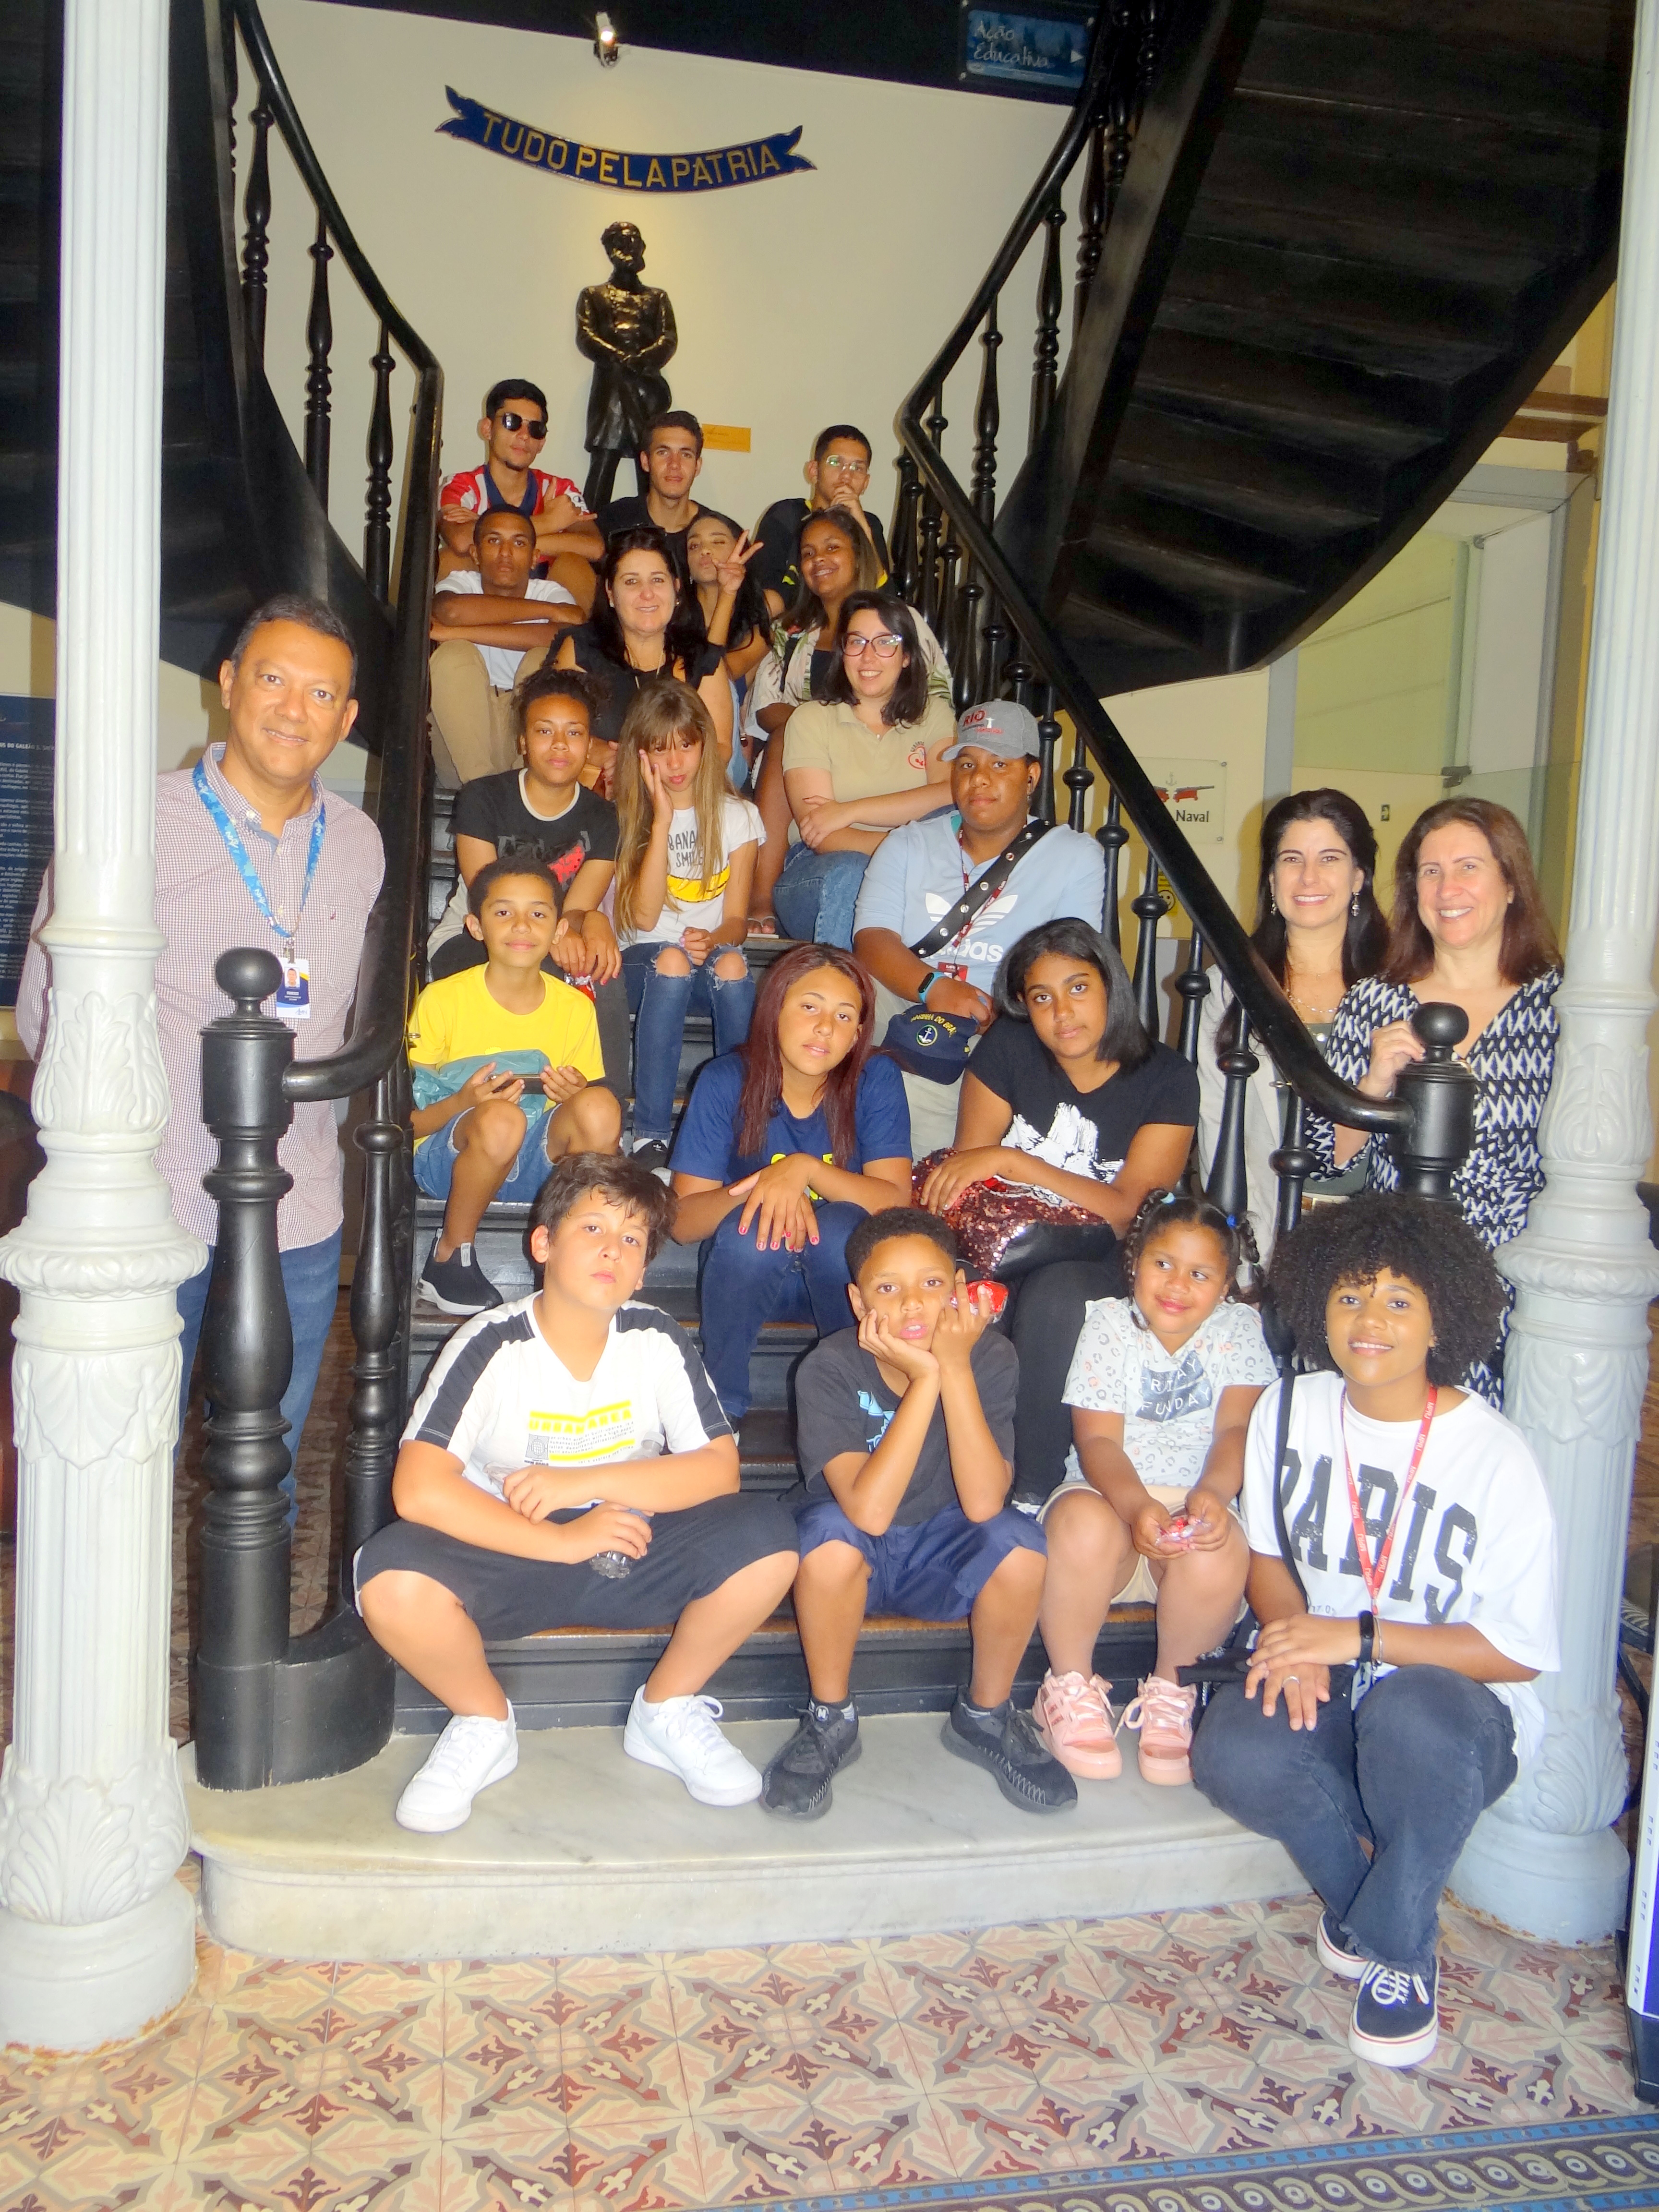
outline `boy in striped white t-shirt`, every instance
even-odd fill
[[[677,1774],[700,1802],[734,1806],[758,1796],[762,1776],[715,1727],[717,1704],[698,1693],[723,1662],[778,1607],[797,1570],[793,1520],[775,1499],[739,1493],[737,1444],[690,1339],[668,1315],[633,1297],[668,1226],[675,1200],[647,1169],[610,1155],[578,1154],[559,1163],[532,1206],[530,1253],[544,1274],[539,1293],[479,1316],[458,1332],[436,1363],[407,1425],[392,1483],[398,1519],[368,1540],[354,1561],[358,1609],[374,1638],[454,1715],[426,1762],[401,1794],[395,1817],[405,1828],[438,1833],[463,1825],[477,1790],[512,1772],[518,1758],[514,1711],[489,1665],[485,1645],[559,1626],[641,1629],[674,1620],[674,1633],[629,1710],[623,1748],[633,1758]]]

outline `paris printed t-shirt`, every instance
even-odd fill
[[[1559,1668],[1553,1518],[1537,1462],[1520,1431],[1480,1397],[1470,1395],[1431,1423],[1417,1478],[1401,1516],[1376,1610],[1382,1622],[1474,1626],[1506,1658],[1545,1673]],[[1296,1378],[1283,1488],[1286,1526],[1310,1613],[1350,1619],[1370,1607],[1355,1543],[1339,1415],[1345,1389],[1340,1375],[1322,1372]],[[1373,1560],[1395,1513],[1419,1430],[1418,1421],[1381,1423],[1363,1417],[1346,1407],[1346,1448]],[[1248,1436],[1242,1513],[1252,1550],[1269,1558],[1282,1556],[1273,1509],[1272,1482],[1280,1384],[1257,1401]],[[1517,1759],[1535,1753],[1545,1732],[1543,1705],[1531,1683],[1487,1685],[1511,1709]]]
[[[976,1047],[969,1073],[1012,1108],[1012,1121],[1000,1142],[1067,1171],[1109,1182],[1119,1174],[1139,1129],[1150,1125],[1196,1126],[1200,1091],[1195,1073],[1180,1054],[1161,1043],[1139,1068],[1117,1073],[1091,1092],[1077,1091],[1025,1021],[1004,1018],[994,1022]]]
[[[1104,856],[1095,839],[1056,826],[1019,858],[1004,885],[955,939],[928,957],[931,964],[988,992],[1006,950],[1030,929],[1060,917],[1078,916],[1097,927],[1103,908]],[[959,842],[960,817],[953,811],[900,826],[885,836],[868,862],[858,895],[854,927],[890,929],[908,946],[922,939],[1000,857],[981,863],[969,863]]]
[[[1262,1387],[1275,1380],[1276,1370],[1255,1310],[1224,1299],[1176,1352],[1166,1352],[1131,1299],[1103,1299],[1088,1304],[1065,1386],[1064,1401],[1069,1406],[1124,1415],[1123,1449],[1143,1482],[1189,1489],[1199,1481],[1212,1437],[1216,1409],[1223,1391],[1232,1386]],[[1080,1474],[1074,1449],[1068,1458],[1067,1474]]]
[[[522,769],[490,775],[465,783],[456,799],[453,820],[453,834],[491,844],[498,858],[523,854],[543,861],[562,891],[567,893],[583,864],[590,859],[614,863],[617,848],[617,823],[615,807],[579,784],[563,811],[550,817],[532,809],[526,794],[527,772]],[[464,892],[459,911],[466,910]]]
[[[678,944],[686,928],[716,929],[722,924],[732,854],[744,843],[763,844],[766,832],[757,807],[747,799],[728,793],[721,803],[721,850],[712,866],[701,865],[696,807],[677,809],[672,818],[668,836],[667,878],[664,903],[656,922],[623,934],[623,943]]]
[[[404,1441],[428,1443],[461,1460],[465,1478],[481,1489],[501,1494],[484,1470],[541,1465],[575,1470],[690,1451],[732,1431],[690,1340],[670,1316],[648,1304],[629,1301],[613,1316],[600,1359],[589,1379],[574,1377],[544,1337],[534,1315],[537,1293],[465,1322],[443,1349],[405,1428]]]
[[[801,1364],[795,1379],[797,1449],[808,1502],[834,1496],[823,1471],[830,1461],[845,1454],[872,1454],[884,1437],[902,1398],[886,1385],[875,1357],[859,1344],[857,1328],[848,1328],[823,1339]],[[1018,1358],[1009,1340],[989,1329],[975,1341],[970,1357],[971,1370],[988,1426],[1006,1461],[1012,1464],[1014,1450],[1014,1415],[1018,1376]],[[951,1470],[943,1403],[936,1401],[916,1463],[890,1525],[906,1528],[918,1525],[960,1499]]]

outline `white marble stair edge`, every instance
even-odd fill
[[[805,1826],[774,1820],[756,1806],[721,1811],[696,1805],[673,1778],[625,1759],[619,1729],[562,1729],[522,1735],[517,1773],[480,1796],[467,1826],[443,1838],[407,1835],[391,1817],[397,1794],[430,1747],[430,1738],[397,1737],[374,1761],[340,1777],[238,1795],[197,1787],[188,1747],[183,1761],[208,1928],[219,1942],[268,1955],[372,1961],[633,1953],[801,1940],[823,1941],[1212,1905],[1299,1893],[1306,1887],[1283,1850],[1221,1815],[1192,1788],[1151,1788],[1138,1778],[1131,1739],[1120,1780],[1081,1784],[1076,1809],[1041,1818],[1006,1805],[990,1777],[945,1753],[938,1715],[866,1719],[861,1760],[837,1779],[830,1813]],[[788,1735],[789,1723],[735,1724],[729,1734],[759,1765]]]

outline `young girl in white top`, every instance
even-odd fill
[[[618,842],[614,890],[614,920],[635,1029],[635,1155],[654,1170],[665,1168],[684,1021],[694,1005],[712,1015],[715,1054],[733,1051],[747,1036],[756,993],[743,949],[756,854],[765,834],[756,805],[731,791],[708,709],[696,690],[666,678],[642,689],[623,724],[616,770]]]
[[[1245,1431],[1255,1401],[1276,1373],[1255,1312],[1235,1295],[1239,1261],[1255,1257],[1247,1224],[1237,1225],[1206,1200],[1164,1190],[1148,1194],[1126,1237],[1122,1260],[1133,1297],[1090,1304],[1065,1389],[1076,1439],[1065,1480],[1042,1510],[1049,1559],[1039,1626],[1051,1666],[1037,1696],[1035,1717],[1050,1750],[1074,1775],[1109,1779],[1122,1767],[1105,1682],[1093,1672],[1094,1647],[1111,1602],[1157,1602],[1157,1663],[1123,1719],[1139,1732],[1139,1771],[1149,1783],[1188,1783],[1195,1691],[1180,1686],[1176,1671],[1221,1644],[1239,1613],[1250,1557],[1235,1505],[1243,1483]]]

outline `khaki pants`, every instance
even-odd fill
[[[513,691],[494,689],[479,647],[467,641],[451,639],[441,643],[432,653],[429,663],[434,757],[440,782],[450,787],[516,767],[519,758],[513,712]],[[539,647],[522,655],[517,674],[520,681],[540,666],[549,648]]]
[[[904,1071],[902,1077],[909,1109],[912,1158],[918,1161],[936,1150],[949,1148],[954,1144],[957,1117],[961,1095],[961,1082],[943,1085]],[[908,1004],[878,981],[876,989],[875,1042],[882,1043],[890,1021]]]

